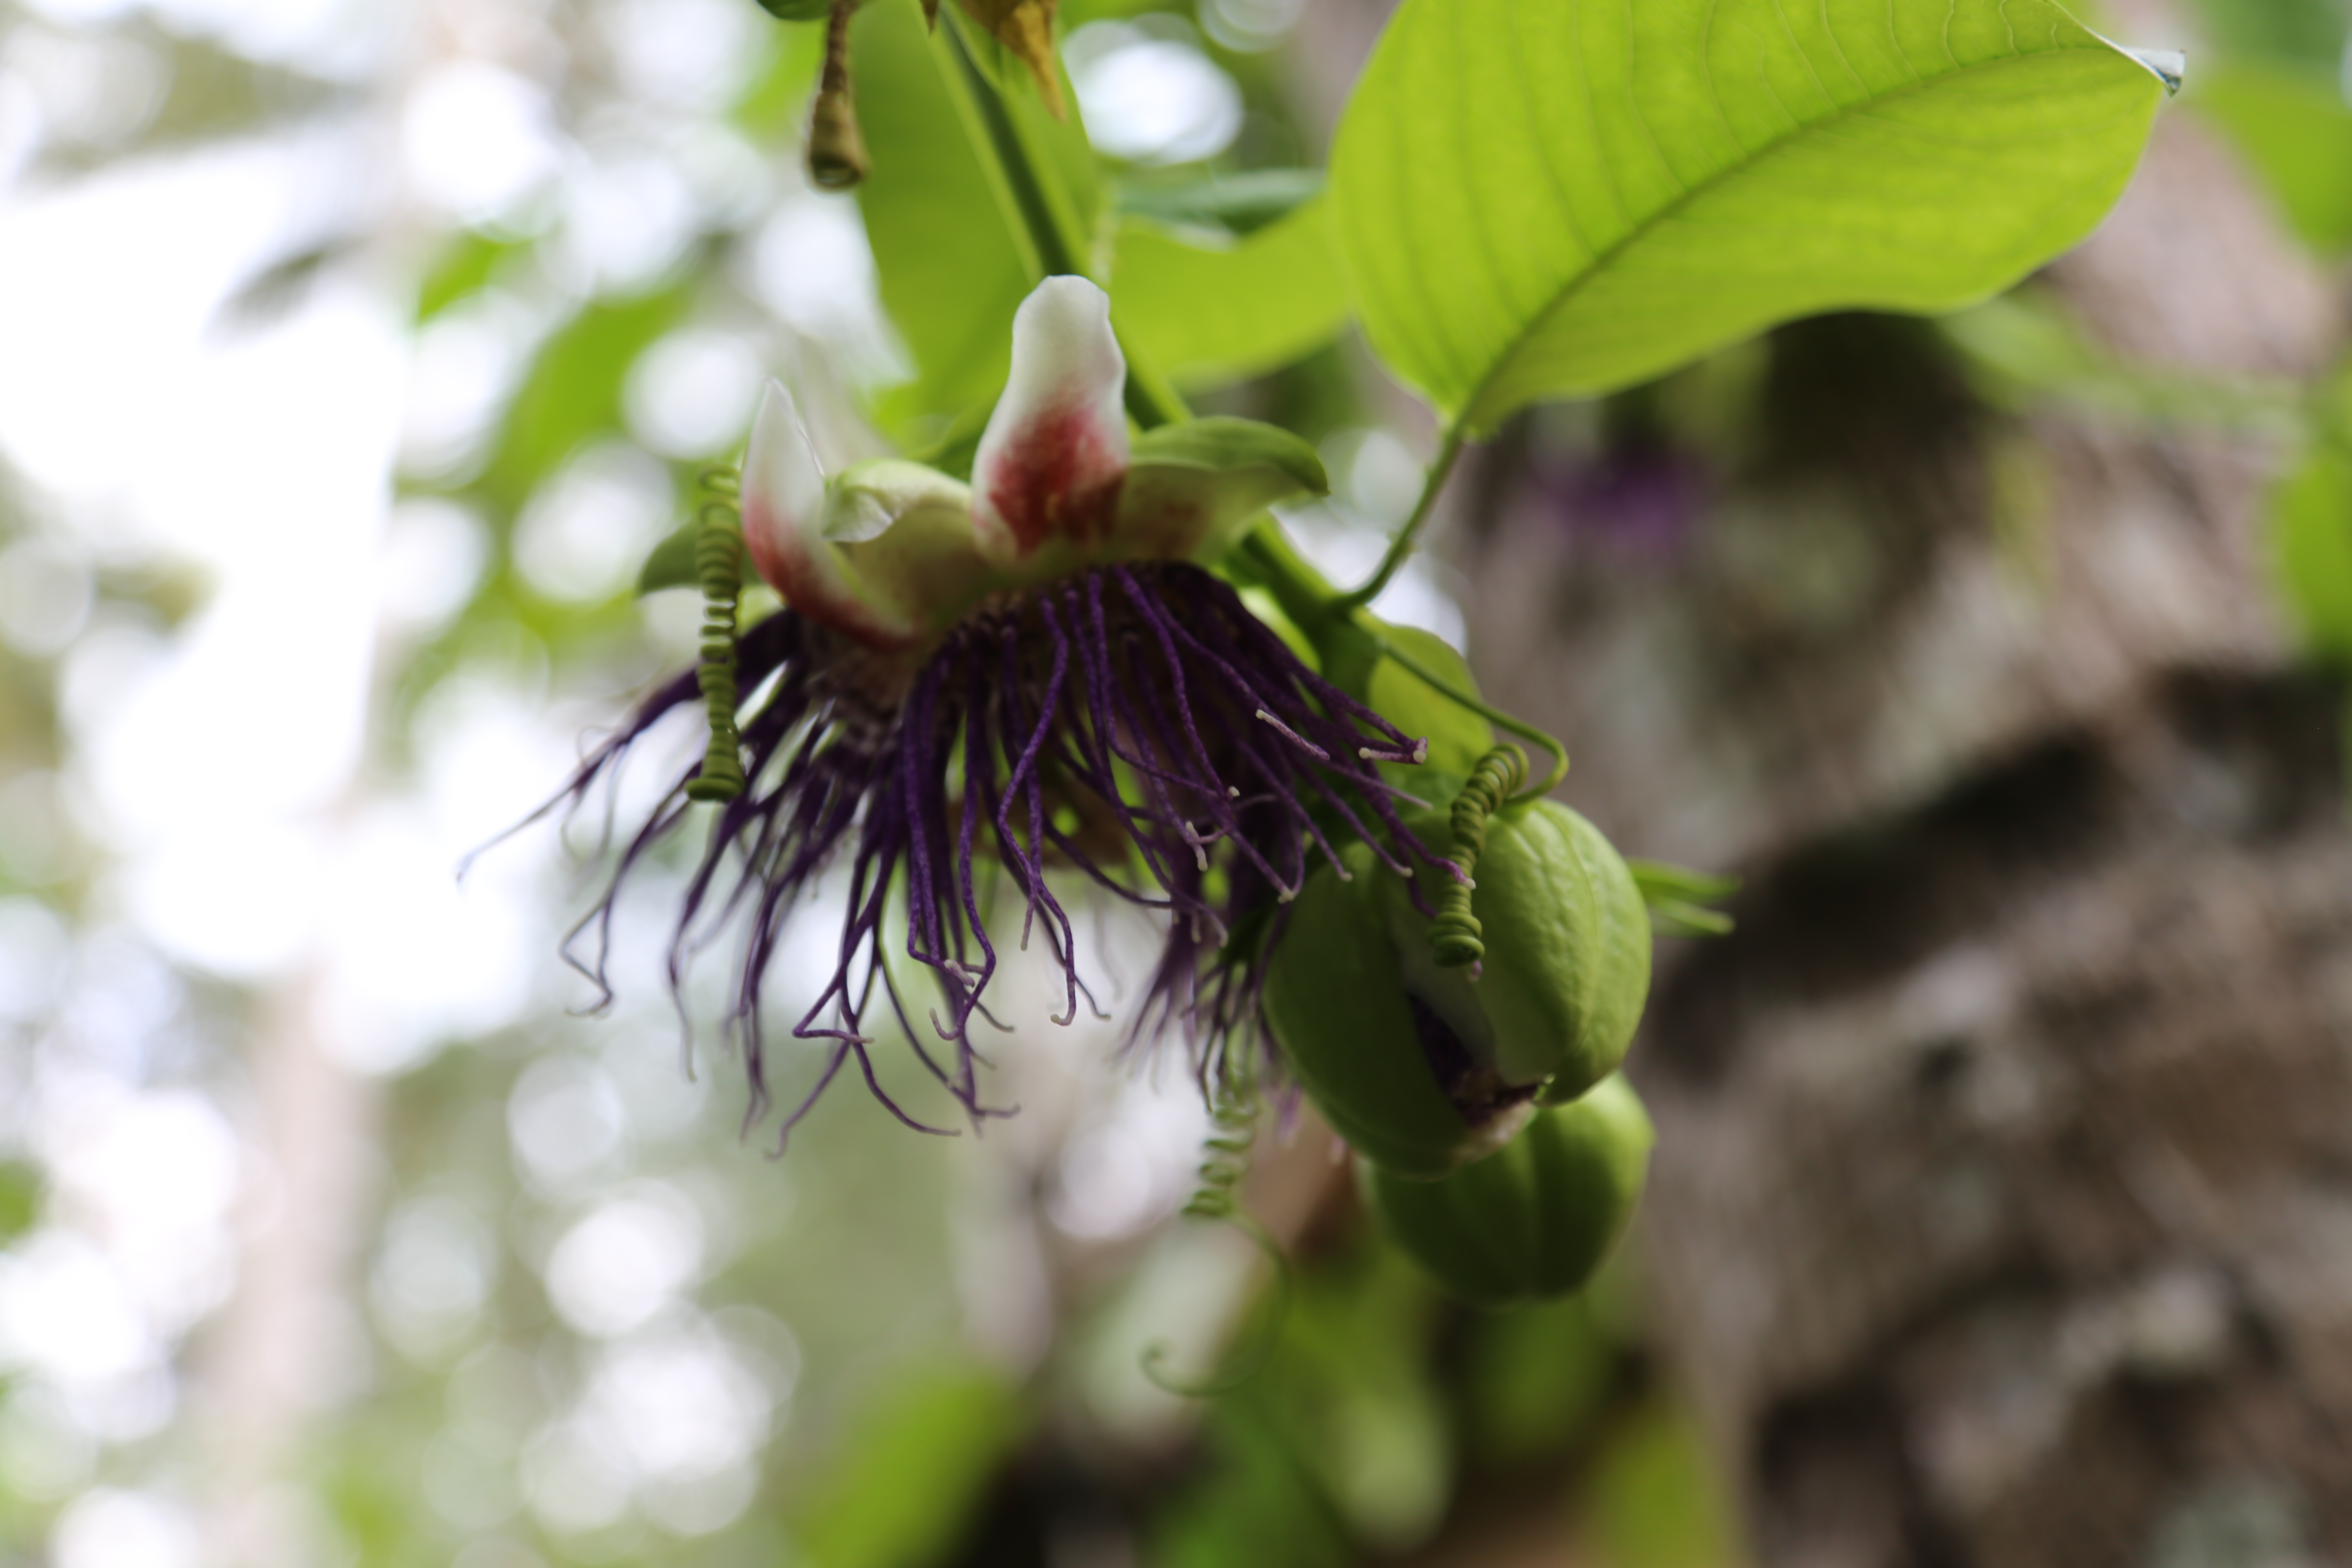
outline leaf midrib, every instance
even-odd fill
[[[1701,180],[1630,226],[1625,235],[1593,253],[1591,263],[1561,286],[1509,341],[1466,395],[1453,421],[1458,427],[1475,428],[1471,417],[1498,378],[1537,332],[1622,255],[1664,222],[1730,178],[1803,137],[1889,104],[1948,83],[1951,79],[1981,70],[2007,68],[2042,55],[2082,51],[2085,46],[2069,44],[2031,55],[2021,53],[1948,68],[1855,105],[1839,107],[1835,112],[1803,123]],[[2095,46],[2129,61],[2127,53],[2101,39]],[[1633,118],[1648,131],[1647,120],[1636,110]]]

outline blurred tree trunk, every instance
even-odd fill
[[[1844,1568],[2264,1564],[2352,1560],[2352,863],[2333,692],[2296,668],[2264,578],[2258,520],[2279,450],[2252,437],[1989,408],[1933,328],[1849,316],[1799,325],[1774,337],[1752,421],[1691,533],[1665,548],[1612,532],[1549,417],[1488,449],[1453,552],[1465,574],[1474,657],[1493,697],[1566,737],[1577,763],[1565,794],[1628,850],[1743,874],[1735,937],[1667,944],[1636,1071],[1662,1134],[1642,1238],[1660,1340],[1741,1492],[1759,1561]],[[2087,336],[2131,362],[2208,376],[2308,374],[2342,338],[2335,292],[2285,241],[2228,155],[2176,111],[2119,213],[2045,280]]]

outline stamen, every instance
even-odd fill
[[[778,1146],[854,1058],[868,1088],[902,1123],[923,1126],[881,1089],[869,1053],[887,1024],[978,1127],[1009,1110],[983,1100],[972,1019],[1004,1029],[987,1004],[999,957],[985,924],[982,880],[1001,866],[1021,889],[1023,950],[1039,933],[1066,987],[1055,1024],[1103,1007],[1079,977],[1074,923],[1045,875],[1048,855],[1107,893],[1169,916],[1168,934],[1129,1044],[1180,1024],[1200,1063],[1225,1059],[1254,1036],[1261,962],[1317,858],[1337,861],[1336,839],[1364,837],[1396,871],[1440,860],[1402,826],[1398,802],[1412,800],[1373,769],[1426,750],[1308,669],[1222,582],[1190,565],[1099,568],[983,611],[950,633],[895,701],[877,705],[848,675],[866,656],[786,609],[733,637],[741,793],[724,805],[686,887],[667,957],[668,983],[682,1022],[690,961],[722,934],[740,932],[740,954],[719,1026],[740,1047],[757,1119],[768,1109],[761,988],[791,921],[810,917],[813,891],[840,850],[849,861],[833,969],[791,1033],[825,1047],[814,1084],[784,1114]],[[624,843],[604,897],[577,931],[579,968],[602,984],[619,888],[687,818],[684,770],[665,803]],[[670,710],[695,704],[701,680],[691,673],[666,685],[588,758],[552,805],[581,805]],[[940,994],[934,1006],[903,994],[891,949],[928,972]],[[1242,917],[1269,918],[1265,941],[1226,953]]]
[[[1320,761],[1329,761],[1329,754],[1321,748],[1306,740],[1269,711],[1260,707],[1255,714],[1257,719],[1266,723]]]

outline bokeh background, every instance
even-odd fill
[[[598,811],[482,847],[532,812],[635,691],[691,658],[695,605],[630,591],[643,554],[682,517],[695,469],[740,441],[762,374],[791,377],[836,453],[877,450],[908,361],[883,310],[856,204],[808,188],[796,153],[817,38],[735,0],[12,0],[0,23],[0,1561],[75,1567],[717,1564],[1553,1563],[1706,1568],[1748,1560],[1736,1415],[1702,1417],[1635,1250],[1582,1300],[1513,1315],[1464,1313],[1372,1242],[1318,1126],[1262,1149],[1250,1196],[1297,1258],[1288,1311],[1265,1317],[1260,1261],[1235,1236],[1178,1222],[1205,1124],[1181,1063],[1121,1052],[1125,1018],[1053,1028],[1040,991],[998,1080],[1024,1112],[978,1141],[908,1134],[852,1089],[835,1093],[780,1157],[715,1041],[682,1036],[656,969],[675,867],[623,908],[611,1007],[557,953],[597,891]],[[1757,782],[1809,744],[1801,713],[1753,755],[1681,748],[1654,718],[1696,685],[1687,618],[1853,660],[1846,621],[1918,563],[1882,540],[1928,488],[1958,494],[2027,582],[2049,554],[2035,418],[2124,434],[2129,465],[2228,444],[2247,538],[2275,523],[2269,478],[2305,467],[2284,580],[2257,543],[2232,559],[2323,647],[2346,646],[2352,548],[2330,543],[2352,487],[2308,413],[2329,366],[2334,256],[2352,235],[2352,125],[2336,82],[2344,21],[2330,5],[2217,4],[2200,16],[2135,16],[2138,42],[2209,41],[2228,71],[2182,132],[2317,300],[2307,342],[2281,360],[2148,367],[2057,287],[1939,328],[1786,335],[1619,400],[1521,419],[1455,488],[1438,543],[1379,607],[1461,642],[1514,702],[1683,771],[1674,790],[1603,773],[1596,815],[1641,851],[1750,872],[1853,803],[1820,782],[1811,819]],[[1067,62],[1090,134],[1135,180],[1314,164],[1381,12],[1363,0],[1087,0],[1064,5]],[[1428,427],[1346,336],[1217,396],[1319,443],[1337,494],[1289,522],[1335,577],[1362,574],[1414,496]],[[1276,1353],[1238,1392],[1203,1403],[1158,1392],[1139,1368],[1147,1346],[1197,1372],[1271,1333]],[[1826,393],[1854,362],[1932,397],[1881,432]],[[1108,911],[1096,932],[1108,994],[1132,1005],[1150,933]],[[1959,481],[1903,443],[1919,426],[1978,433]],[[1906,789],[1940,788],[1933,711]],[[1545,628],[1597,627],[1570,663]],[[1825,446],[1790,408],[1847,421]]]

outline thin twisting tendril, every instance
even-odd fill
[[[1482,927],[1473,911],[1475,866],[1485,847],[1487,817],[1512,797],[1527,778],[1528,758],[1518,747],[1506,744],[1490,750],[1480,761],[1452,805],[1450,857],[1463,873],[1460,880],[1444,885],[1439,910],[1429,930],[1436,963],[1444,968],[1476,965],[1483,956]]]
[[[1237,1189],[1247,1173],[1261,1102],[1254,1069],[1230,1066],[1220,1080],[1212,1109],[1212,1131],[1206,1139],[1196,1189],[1181,1211],[1187,1218],[1230,1224],[1251,1239],[1267,1258],[1275,1269],[1274,1292],[1264,1324],[1250,1344],[1223,1371],[1200,1379],[1184,1379],[1163,1370],[1171,1349],[1163,1342],[1147,1347],[1139,1363],[1146,1377],[1163,1391],[1188,1397],[1209,1397],[1236,1389],[1262,1368],[1276,1348],[1287,1309],[1290,1283],[1288,1261],[1272,1237],[1242,1205]]]
[[[1496,726],[1545,748],[1554,759],[1552,767],[1543,779],[1515,796],[1511,805],[1547,796],[1566,776],[1570,763],[1563,743],[1546,732],[1489,705],[1450,683],[1393,642],[1374,633],[1373,640],[1384,657],[1389,658],[1443,697],[1484,718]]]
[[[699,773],[686,785],[688,797],[697,801],[725,802],[738,798],[745,787],[737,721],[736,644],[743,548],[737,476],[732,469],[716,467],[704,471],[701,481],[709,497],[700,507],[696,564],[705,604],[697,680],[706,705],[709,730],[709,749]]]

